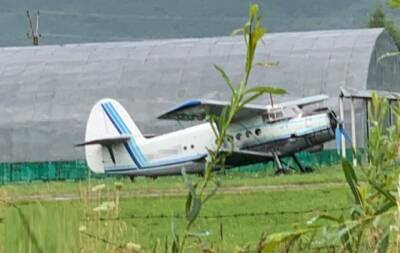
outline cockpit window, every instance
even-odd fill
[[[280,120],[285,117],[284,116],[283,110],[280,108],[266,112],[263,116],[263,120],[267,122],[273,122],[279,120]]]

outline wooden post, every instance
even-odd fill
[[[389,108],[388,107],[389,119],[389,126],[392,126],[393,124],[393,120],[392,105],[391,100],[388,100]]]
[[[370,99],[367,99],[363,101],[365,101],[366,113],[366,135],[363,137],[367,137],[364,140],[363,144],[364,150],[368,146],[369,138],[370,125],[369,122],[369,115]],[[369,163],[370,159],[367,152],[364,152],[365,156],[366,154],[366,159],[367,159]]]
[[[352,149],[355,151],[357,147],[356,138],[356,132],[355,117],[354,100],[354,98],[351,98],[350,102],[351,118],[351,122],[352,140]],[[357,160],[355,156],[355,154],[353,154],[353,166],[357,166]]]
[[[369,122],[369,113],[370,101],[368,98],[365,102],[366,108],[366,135],[367,143],[364,143],[364,147],[366,147],[368,143],[369,139],[369,131],[370,127]]]

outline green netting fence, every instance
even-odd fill
[[[35,162],[13,163],[0,163],[0,184],[5,184],[11,182],[19,182],[23,181],[27,182],[40,180],[41,181],[68,180],[80,180],[88,178],[88,170],[85,161],[56,161],[54,162]]]
[[[83,180],[89,177],[89,171],[85,161],[78,160],[76,161],[64,161],[42,162],[7,163],[0,163],[0,184],[5,184],[13,182],[49,181],[76,180]],[[297,155],[300,161],[307,166],[317,167],[331,166],[337,164],[340,159],[335,150],[326,150],[316,153],[301,152]],[[274,164],[271,162],[264,164],[258,164],[236,168],[234,171],[243,172],[254,172],[263,171],[274,168]],[[294,165],[289,159],[285,159],[286,163]],[[106,175],[95,175],[91,174],[91,176],[98,177],[103,177]],[[351,157],[351,153],[349,150],[347,157]]]

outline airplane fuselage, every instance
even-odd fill
[[[201,173],[204,169],[204,162],[209,150],[215,148],[216,137],[209,122],[147,139],[138,140],[133,144],[130,152],[118,152],[118,166],[110,160],[107,152],[103,152],[105,172],[111,174],[125,174],[133,176],[154,176],[180,174],[183,167],[189,173]],[[293,118],[281,120],[274,122],[266,122],[265,117],[261,115],[232,124],[229,129],[228,133],[233,136],[235,148],[247,150],[254,150],[262,152],[275,152],[281,157],[288,156],[300,151],[316,147],[322,147],[323,143],[334,138],[334,128],[330,119],[330,111],[308,115],[299,115]]]

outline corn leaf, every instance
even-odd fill
[[[388,252],[389,242],[389,230],[386,230],[386,231],[379,241],[377,245],[377,251],[374,252],[380,253],[384,253]]]
[[[341,220],[338,218],[328,215],[322,214],[324,215],[319,215],[315,217],[314,217],[308,221],[307,222],[308,225],[314,224],[317,221],[322,220],[326,220],[333,221],[337,223],[341,223]]]
[[[200,211],[201,207],[201,201],[199,197],[198,197],[196,193],[195,188],[189,180],[187,175],[184,169],[182,169],[182,173],[184,180],[185,183],[189,191],[186,200],[185,210],[186,216],[187,219],[189,224],[193,223],[195,219],[196,219]]]
[[[282,88],[270,86],[256,86],[258,87],[253,87],[246,90],[246,94],[251,93],[259,93],[263,94],[268,93],[276,95],[282,95],[286,93],[286,90]]]
[[[377,191],[382,194],[385,198],[395,206],[396,204],[396,199],[390,192],[386,190],[382,187],[378,186],[376,183],[371,180],[368,180],[370,185]]]
[[[264,245],[262,252],[265,253],[272,253],[277,251],[279,247],[280,246],[284,243],[291,240],[293,242],[298,239],[303,235],[315,231],[315,229],[301,229],[303,230],[299,230],[292,232],[286,232],[278,233],[270,235]]]
[[[354,197],[355,203],[358,205],[363,206],[363,201],[360,193],[358,189],[358,184],[356,175],[354,170],[352,166],[348,160],[344,159],[342,159],[342,168],[347,182],[349,186]]]
[[[400,8],[400,0],[388,0],[388,5],[392,8]]]
[[[231,91],[232,95],[236,94],[236,90],[234,89],[231,81],[229,77],[226,73],[222,68],[215,64],[214,63],[214,68],[219,72],[225,81],[226,83],[229,87]]]

